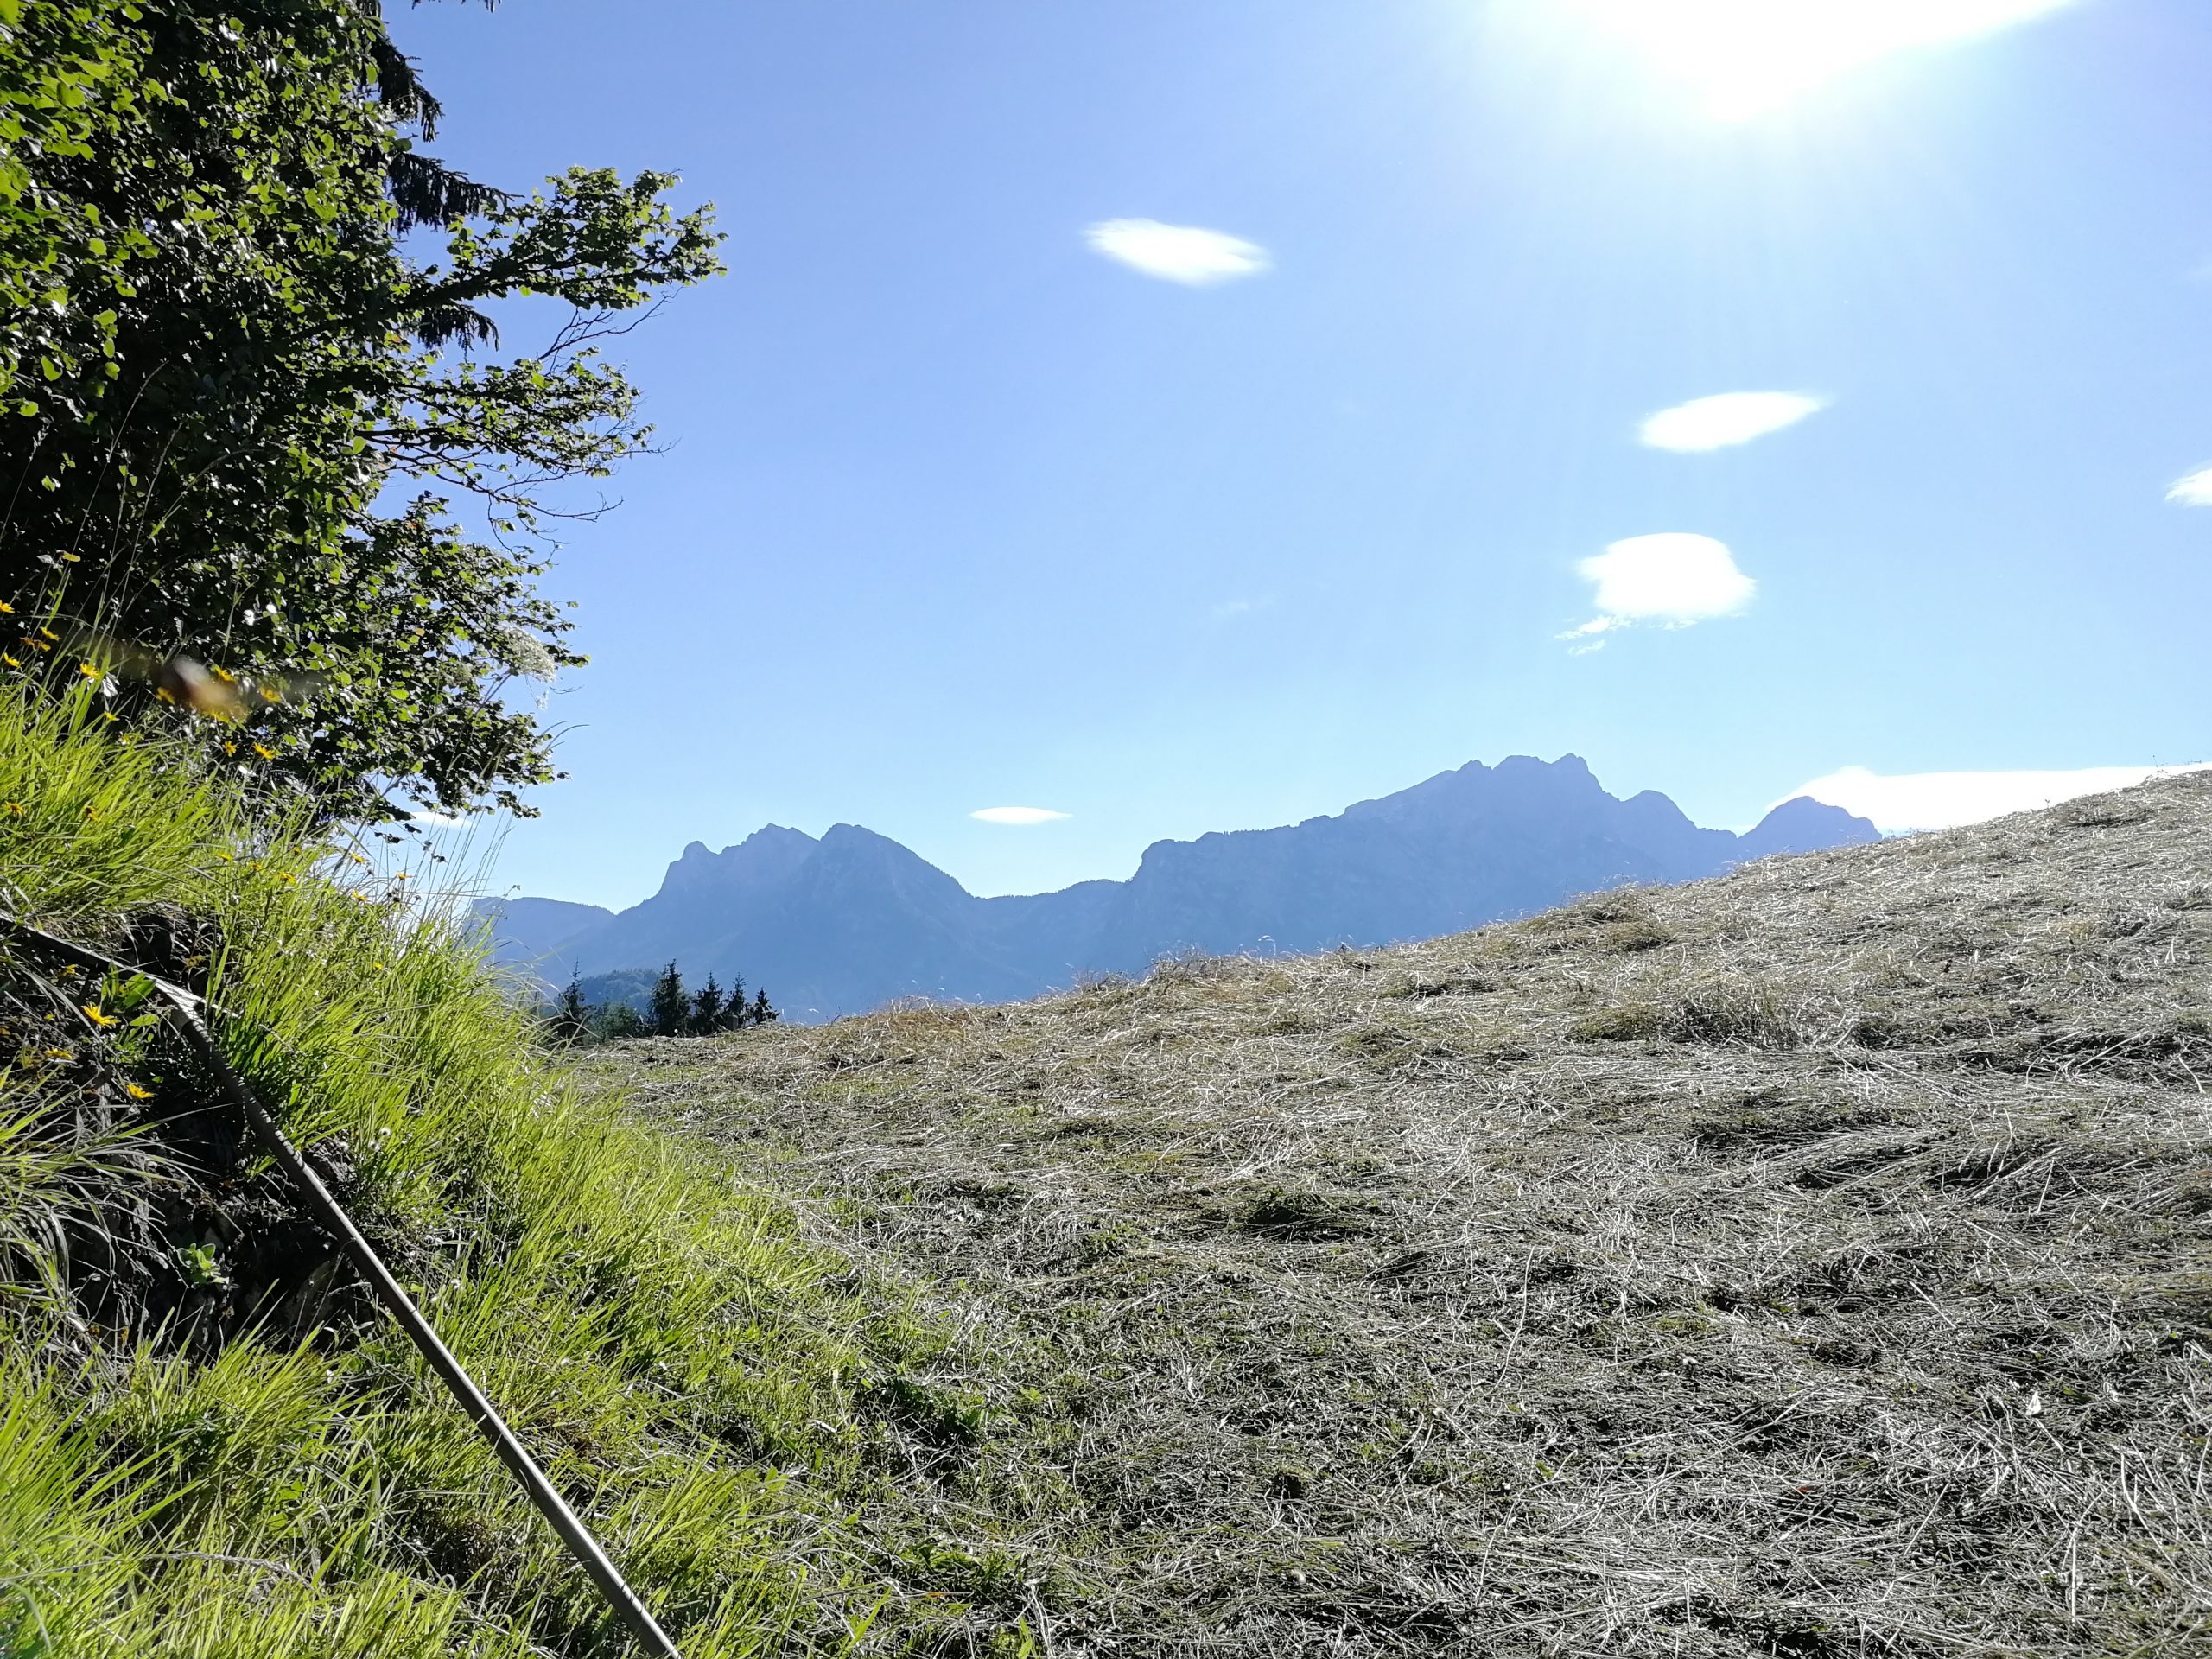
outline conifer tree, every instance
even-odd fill
[[[748,1007],[745,994],[746,982],[741,975],[734,976],[722,1014],[721,1030],[737,1030],[744,1028],[748,1023]]]
[[[671,960],[652,987],[648,1019],[654,1035],[667,1037],[682,1035],[686,1031],[690,1007],[677,963]]]
[[[571,1045],[585,1041],[593,1029],[593,1011],[585,1001],[580,982],[580,970],[576,970],[562,993],[550,1021],[550,1033],[556,1042]]]
[[[727,1004],[721,989],[710,971],[704,986],[693,996],[689,1025],[691,1034],[700,1036],[711,1035],[721,1029]]]
[[[780,1012],[771,1004],[765,988],[757,992],[749,1009],[748,1018],[751,1024],[757,1026],[775,1022],[780,1019]]]

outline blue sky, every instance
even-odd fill
[[[670,450],[624,471],[620,511],[571,536],[553,580],[594,659],[551,699],[570,773],[499,848],[499,886],[617,905],[645,896],[684,842],[732,842],[761,823],[867,823],[990,893],[1128,874],[1149,842],[1328,812],[1471,760],[1578,752],[1616,793],[1659,787],[1702,823],[1739,825],[1808,779],[2182,764],[2212,760],[2212,479],[2167,499],[2212,453],[2212,9],[2183,0],[1124,0],[1109,4],[861,0],[519,0],[394,10],[394,28],[448,110],[435,154],[509,187],[576,162],[679,170],[683,200],[716,203],[731,270],[621,343]],[[1923,818],[2004,792],[1973,778],[1922,788]],[[1004,805],[1068,814],[1028,825],[970,817]]]

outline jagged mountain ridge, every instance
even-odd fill
[[[1522,756],[1447,771],[1406,790],[1296,824],[1154,843],[1128,880],[1092,880],[1044,894],[980,898],[898,842],[855,825],[836,824],[818,838],[772,824],[716,854],[697,841],[687,846],[652,897],[620,913],[544,899],[481,900],[498,957],[555,980],[677,961],[695,981],[709,972],[766,986],[791,1018],[823,1020],[912,995],[979,1001],[1013,1001],[1068,985],[1085,973],[1134,973],[1174,952],[1297,952],[1427,938],[1544,909],[1583,893],[1619,885],[1697,880],[1774,853],[1812,850],[1877,839],[1872,825],[1837,808],[1802,798],[1783,804],[1745,835],[1700,828],[1656,791],[1622,800],[1606,793],[1579,756],[1548,762]]]

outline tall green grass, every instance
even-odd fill
[[[73,706],[0,701],[0,902],[30,921],[97,946],[158,906],[207,940],[205,970],[231,1059],[297,1138],[341,1174],[347,1204],[418,1293],[439,1327],[695,1658],[855,1644],[887,1589],[855,1538],[855,1513],[885,1490],[880,1427],[867,1408],[942,1344],[940,1332],[894,1290],[855,1291],[843,1262],[804,1240],[786,1208],[734,1179],[728,1166],[567,1087],[455,920],[369,874],[344,845],[249,812],[226,782]],[[590,1588],[402,1338],[360,1304],[307,1336],[243,1333],[217,1346],[125,1318],[95,1329],[67,1292],[68,1242],[167,1184],[219,1194],[251,1185],[239,1173],[181,1168],[162,1156],[166,1123],[207,1103],[156,1027],[132,1024],[127,988],[75,983],[64,992],[116,1023],[39,1024],[43,965],[0,941],[0,992],[17,1012],[0,1055],[0,1654],[278,1656],[623,1651]],[[219,1282],[238,1266],[223,1231],[152,1242],[160,1270]]]

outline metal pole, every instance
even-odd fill
[[[264,1149],[289,1176],[315,1213],[494,1450],[638,1642],[654,1659],[682,1659],[677,1649],[596,1541],[396,1280],[333,1195],[226,1060],[201,1016],[204,999],[158,976],[89,950],[0,912],[0,930],[86,969],[145,976],[162,996],[192,1045],[213,1067],[228,1098],[242,1111]]]

